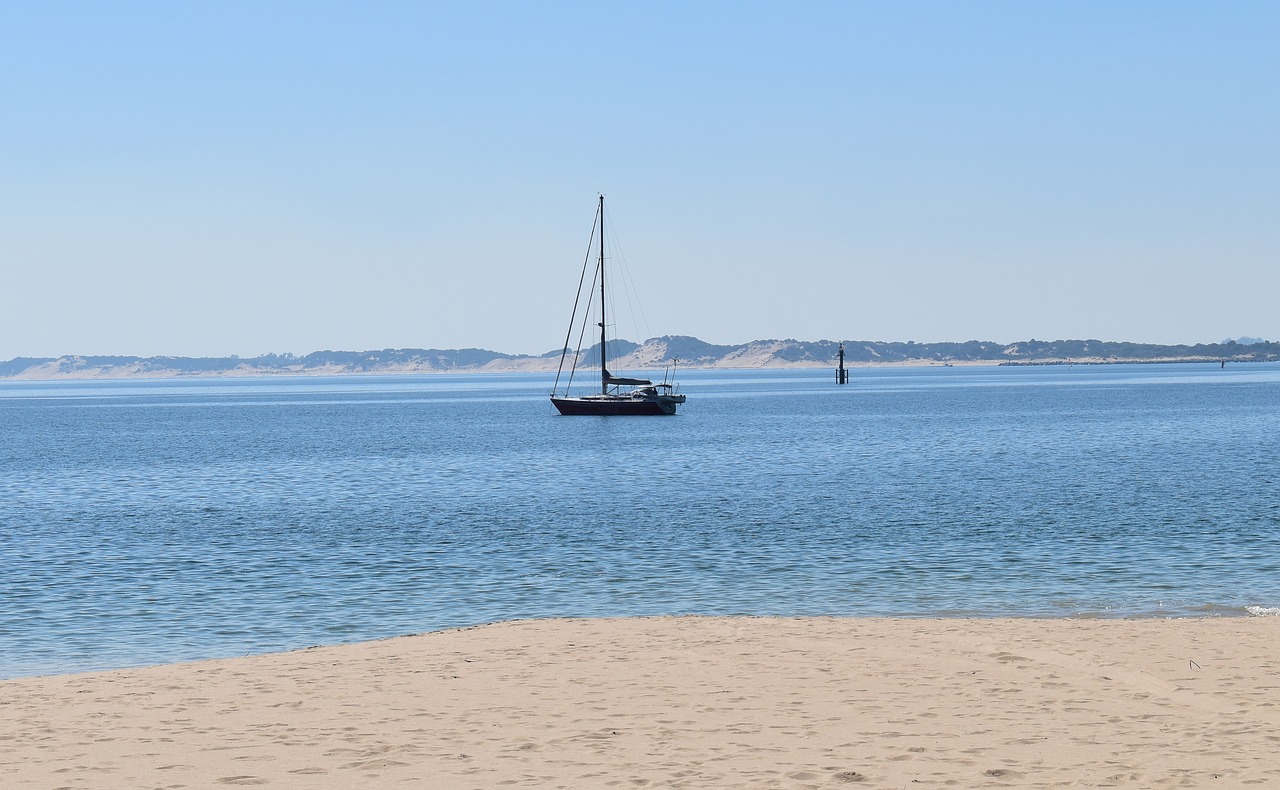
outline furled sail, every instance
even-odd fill
[[[605,369],[603,374],[604,378],[605,385],[645,386],[653,385],[650,380],[631,378],[623,378],[615,377]]]

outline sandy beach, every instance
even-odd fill
[[[189,788],[246,785],[277,787],[567,788],[1054,787],[1236,787],[1280,784],[1280,617],[1113,620],[679,618],[521,621],[337,647],[117,671],[0,682],[0,786],[8,788]]]

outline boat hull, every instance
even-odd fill
[[[561,415],[578,416],[653,416],[674,415],[678,404],[684,402],[684,395],[664,395],[651,398],[638,398],[598,395],[585,397],[551,397],[551,401]]]

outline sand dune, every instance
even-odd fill
[[[692,618],[523,621],[334,648],[120,671],[0,682],[0,786],[8,788],[188,788],[251,785],[280,787],[567,788],[1054,787],[1236,787],[1280,784],[1280,617],[1162,620],[961,620]]]

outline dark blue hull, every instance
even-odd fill
[[[610,396],[596,395],[581,397],[551,397],[551,401],[562,415],[630,416],[650,416],[675,415],[677,404],[684,402],[684,395],[662,395],[650,398],[635,398],[623,396]]]

